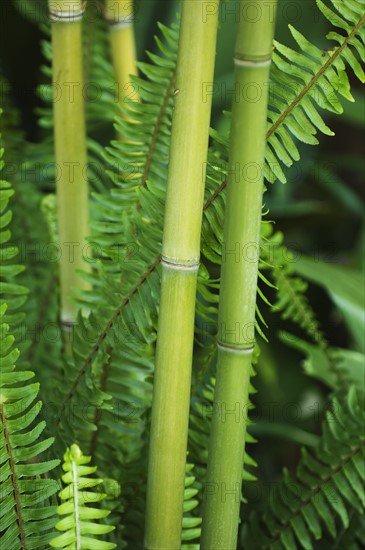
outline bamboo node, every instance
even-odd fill
[[[239,57],[234,57],[234,62],[235,66],[248,67],[262,67],[269,66],[271,63],[271,55],[265,58],[250,59],[246,59]]]
[[[185,263],[176,261],[174,259],[170,258],[162,257],[162,258],[161,262],[164,267],[171,269],[185,271],[194,271],[192,272],[198,271],[200,265],[200,261],[198,260],[193,260],[195,261]]]
[[[60,323],[64,331],[70,333],[74,330],[75,325],[75,321],[71,319],[61,319]]]
[[[53,22],[68,23],[81,21],[85,12],[85,6],[83,3],[78,9],[71,9],[67,11],[58,8],[60,7],[56,4],[52,5],[51,3],[49,11],[50,20]]]
[[[244,355],[248,355],[252,354],[254,350],[254,346],[253,345],[247,348],[243,348],[237,347],[233,345],[226,344],[220,341],[217,342],[217,347],[225,351],[229,351],[237,353]]]

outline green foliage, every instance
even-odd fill
[[[354,344],[359,351],[365,352],[365,345],[363,336],[365,331],[365,319],[363,313],[363,305],[365,301],[365,294],[362,274],[360,270],[350,269],[348,267],[328,264],[321,261],[313,261],[311,258],[301,257],[293,266],[297,273],[311,281],[324,287],[329,294],[331,298],[343,315],[349,331],[354,341]]]
[[[41,143],[25,144],[12,106],[6,98],[5,128],[11,162],[15,162],[12,233],[7,228],[12,218],[9,202],[13,190],[6,182],[0,184],[2,348],[2,370],[1,409],[9,420],[9,431],[1,430],[1,469],[3,482],[0,544],[8,548],[38,548],[48,547],[56,519],[55,496],[58,485],[46,476],[58,462],[36,457],[46,452],[56,458],[67,448],[64,467],[66,488],[61,491],[59,534],[52,546],[74,548],[78,537],[84,537],[79,548],[142,548],[146,478],[146,463],[159,301],[160,262],[179,25],[161,26],[155,53],[149,53],[149,62],[139,64],[140,76],[132,80],[142,101],[117,107],[105,25],[98,19],[84,28],[86,82],[100,83],[100,98],[86,103],[90,178],[92,186],[90,252],[92,290],[79,295],[79,303],[91,313],[80,317],[70,333],[73,355],[64,359],[61,338],[53,338],[47,327],[52,326],[59,335],[57,295],[57,263],[43,254],[23,254],[19,262],[16,243],[21,250],[45,250],[56,241],[55,207],[51,101],[45,102],[39,114],[43,133]],[[271,222],[263,221],[262,232],[257,331],[266,338],[271,311],[279,312],[287,324],[296,324],[312,343],[286,333],[285,343],[306,356],[303,371],[295,369],[294,388],[308,382],[326,399],[331,392],[348,392],[346,398],[335,397],[318,446],[316,436],[308,432],[311,450],[304,450],[295,474],[284,473],[279,490],[270,500],[262,520],[260,507],[245,526],[244,548],[311,548],[315,538],[332,547],[337,533],[337,548],[360,548],[364,537],[364,521],[360,514],[364,473],[362,468],[364,419],[361,408],[364,370],[361,276],[355,271],[305,259],[295,262],[280,232],[273,233]],[[290,31],[298,47],[297,52],[276,41],[270,87],[265,174],[267,181],[286,181],[286,169],[299,160],[301,144],[317,144],[317,131],[332,136],[327,115],[342,113],[341,98],[352,101],[351,83],[365,80],[359,60],[364,60],[363,5],[357,0],[331,1],[331,10],[318,0],[318,7],[332,27],[330,51],[321,50],[290,25]],[[214,392],[219,281],[229,138],[224,129],[212,129],[208,156],[201,246],[202,260],[198,278],[192,394],[189,435],[189,461],[186,472],[182,548],[198,548],[202,491],[205,478],[209,429]],[[326,288],[338,311],[342,312],[357,351],[333,346],[306,295],[308,284],[301,277]],[[244,482],[255,479],[249,468],[258,462],[255,476],[275,475],[276,462],[267,473],[259,468],[265,457],[267,441],[263,438],[265,452],[247,450],[243,472]],[[103,495],[86,488],[101,487],[101,480],[90,476],[98,468],[106,495],[111,482],[124,490],[116,500],[105,499],[102,510],[85,504],[99,501]],[[49,91],[51,48],[47,26],[43,46],[46,62],[40,94],[43,99]],[[39,390],[45,403],[56,404],[56,414],[47,425],[36,420],[42,406],[35,400]],[[278,354],[281,377],[289,376],[289,361]],[[50,448],[53,437],[35,442],[45,428],[55,436],[56,444]],[[92,458],[93,467],[73,443],[76,439]],[[29,362],[41,385],[30,384]],[[276,334],[270,337],[270,360],[275,353]],[[12,369],[19,352],[14,348],[13,340],[21,352],[18,361],[24,370]],[[112,120],[116,130],[126,141],[113,140]],[[276,394],[273,379],[266,385],[270,396]],[[265,379],[259,361],[257,381]],[[357,385],[359,405],[352,386]],[[248,433],[247,444],[255,441]]]
[[[12,211],[9,207],[9,200],[14,194],[12,187],[7,181],[0,180],[0,278],[1,282],[0,297],[0,306],[6,304],[9,310],[8,313],[3,312],[4,318],[4,322],[9,322],[14,326],[19,324],[24,319],[24,314],[19,311],[25,303],[27,297],[28,289],[14,281],[14,278],[24,270],[24,266],[14,262],[17,257],[19,252],[17,248],[11,241],[11,232],[9,226],[13,216]],[[2,171],[4,166],[3,154],[5,149],[0,148],[0,171]]]
[[[327,344],[321,331],[313,309],[309,304],[306,295],[306,291],[308,286],[306,282],[295,275],[295,267],[296,257],[282,244],[283,236],[277,233],[263,240],[261,253],[262,269],[269,269],[273,278],[277,292],[277,300],[273,307],[274,311],[279,311],[284,319],[290,319],[301,327],[307,334],[320,348],[325,349]]]
[[[94,466],[88,466],[92,457],[84,456],[77,444],[73,444],[65,453],[62,468],[66,472],[62,477],[65,486],[59,494],[60,501],[65,501],[58,507],[57,512],[59,516],[65,516],[57,523],[56,528],[63,533],[49,542],[53,548],[76,548],[80,550],[106,550],[116,548],[115,544],[97,540],[98,536],[108,533],[113,530],[113,526],[103,524],[96,521],[106,517],[110,512],[94,506],[88,506],[88,504],[96,505],[106,497],[106,493],[95,492],[93,488],[101,485],[103,480],[90,477],[98,469]]]
[[[287,333],[281,333],[282,340],[288,345],[305,353],[306,358],[303,364],[304,370],[307,375],[315,377],[332,389],[337,389],[354,383],[359,391],[365,393],[365,357],[362,353],[352,350],[337,348],[326,347],[324,349],[306,342]]]
[[[194,474],[194,464],[187,464],[186,466],[184,500],[183,509],[184,517],[183,515],[182,535],[181,539],[182,541],[181,550],[199,550],[199,544],[197,539],[199,539],[201,532],[200,526],[202,521],[200,517],[196,517],[196,512],[199,502],[196,497],[199,491]]]
[[[49,478],[49,474],[58,464],[59,460],[42,460],[42,457],[52,444],[54,438],[42,438],[46,422],[38,418],[43,404],[37,400],[39,389],[39,383],[29,383],[35,373],[15,368],[20,352],[14,345],[15,338],[9,329],[9,323],[19,324],[23,317],[17,310],[24,304],[26,289],[12,280],[24,269],[20,265],[13,263],[19,251],[7,245],[12,235],[8,226],[12,216],[8,201],[14,193],[10,185],[2,180],[0,187],[1,254],[4,261],[1,262],[0,348],[0,408],[1,418],[0,441],[0,478],[1,484],[0,545],[11,550],[22,548],[43,548],[49,541],[54,524],[55,507],[50,500],[58,488],[57,482]]]
[[[352,510],[354,514],[363,514],[365,505],[364,483],[365,479],[364,461],[365,457],[364,427],[365,419],[363,396],[358,400],[355,389],[353,385],[345,398],[334,398],[327,414],[320,443],[314,451],[303,449],[301,458],[294,475],[285,470],[282,478],[270,495],[268,503],[260,514],[254,513],[244,528],[242,536],[243,544],[256,549],[269,548],[292,550],[299,546],[309,550],[313,548],[312,540],[321,539],[324,534],[335,539],[341,524],[344,529],[348,529]]]
[[[316,136],[318,130],[327,135],[333,135],[320,113],[319,108],[338,114],[343,112],[339,95],[353,102],[346,65],[350,67],[361,82],[365,82],[365,74],[354,53],[355,51],[365,61],[363,28],[364,18],[361,2],[356,0],[332,1],[337,13],[325,6],[321,0],[317,0],[318,7],[334,27],[341,29],[344,35],[336,31],[330,32],[326,37],[340,44],[325,53],[309,41],[291,25],[289,27],[292,35],[299,48],[299,52],[274,41],[273,67],[271,73],[271,96],[269,101],[268,126],[268,146],[266,152],[266,177],[271,183],[277,179],[285,183],[286,179],[282,168],[291,166],[293,162],[299,160],[299,153],[293,137],[300,142],[313,145],[318,143]]]

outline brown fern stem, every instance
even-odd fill
[[[157,140],[158,135],[163,118],[175,83],[176,78],[176,74],[175,70],[172,74],[168,87],[164,96],[162,105],[157,118],[151,141],[147,156],[146,162],[140,185],[141,187],[145,187],[148,177],[151,163]]]
[[[15,503],[17,520],[19,531],[20,542],[21,546],[21,550],[26,550],[25,538],[25,534],[22,515],[21,510],[20,498],[15,469],[15,463],[13,455],[9,432],[4,407],[0,402],[1,417],[4,430],[4,436],[7,448],[9,459],[9,463],[13,488]]]
[[[96,408],[94,418],[93,424],[96,426],[96,430],[93,432],[90,444],[90,449],[89,454],[93,459],[95,451],[96,450],[99,431],[99,425],[102,413],[102,411],[98,408]],[[102,369],[100,380],[100,390],[105,391],[107,379],[108,377],[111,359],[110,355],[112,351],[112,347],[110,344],[107,348],[106,353],[109,356],[104,363]]]

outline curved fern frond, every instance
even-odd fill
[[[353,385],[342,403],[336,398],[332,401],[330,409],[327,413],[319,446],[314,451],[303,449],[301,459],[294,475],[285,470],[282,479],[273,493],[263,513],[253,513],[249,521],[244,527],[242,539],[243,543],[258,550],[270,548],[292,550],[299,548],[310,550],[314,547],[311,541],[321,539],[323,528],[334,540],[340,523],[346,530],[349,526],[349,510],[355,510],[355,513],[363,514],[365,505],[364,485],[365,477],[365,414],[363,399],[359,400]]]
[[[115,544],[99,540],[95,537],[109,533],[115,528],[110,525],[102,524],[97,521],[109,515],[110,511],[86,505],[99,503],[106,497],[106,493],[94,492],[93,488],[102,484],[104,480],[89,477],[96,472],[97,467],[87,466],[90,462],[91,457],[83,455],[78,445],[74,444],[65,452],[62,468],[66,473],[61,477],[66,486],[59,494],[59,498],[64,501],[57,509],[58,515],[63,516],[55,527],[63,533],[50,541],[50,545],[54,548],[74,548],[78,550],[108,550],[116,547]]]

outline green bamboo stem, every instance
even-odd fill
[[[116,76],[117,90],[117,94],[120,102],[139,101],[139,97],[138,93],[131,82],[130,75],[137,75],[136,52],[133,24],[133,1],[119,0],[106,0],[104,15],[105,19],[109,25],[109,31],[112,60]]]
[[[56,187],[57,195],[57,214],[60,251],[61,322],[66,326],[75,322],[78,308],[70,298],[74,295],[73,288],[81,289],[89,287],[75,270],[87,270],[89,265],[85,262],[83,254],[87,256],[86,241],[89,214],[88,197],[86,136],[83,92],[82,47],[81,25],[82,13],[81,1],[69,0],[49,1],[49,7],[52,25],[53,69],[53,83],[55,94],[53,106],[54,114],[55,155],[58,172]]]
[[[254,330],[263,185],[263,177],[269,77],[276,6],[274,2],[241,0],[235,58],[235,85],[240,94],[239,100],[233,102],[227,189],[227,200],[225,216],[218,325],[218,350],[217,373],[209,447],[207,476],[204,494],[201,550],[236,550],[240,505],[245,435],[247,423],[248,394],[251,363],[255,339]]]
[[[207,153],[211,103],[202,101],[203,83],[212,82],[213,78],[218,14],[218,0],[209,3],[215,8],[215,14],[203,19],[206,2],[198,0],[183,0],[182,11],[169,168],[162,256],[162,280],[150,439],[145,545],[148,550],[179,550],[181,543],[182,519],[192,359],[197,270],[199,265],[200,249],[200,237],[205,177],[203,171]]]

